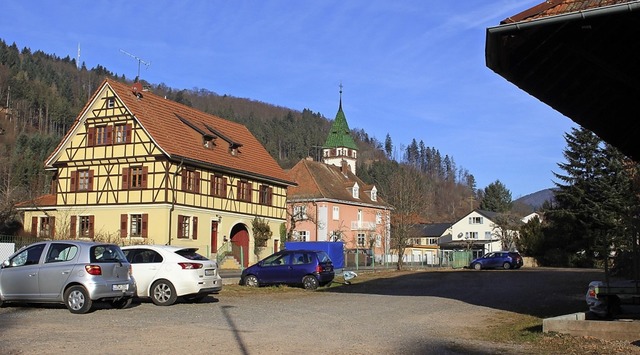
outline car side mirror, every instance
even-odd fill
[[[8,260],[4,260],[1,265],[1,268],[4,268],[10,266],[10,261]]]

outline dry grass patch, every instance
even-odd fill
[[[478,339],[487,340],[496,343],[500,343],[524,345],[536,350],[536,353],[545,354],[640,354],[640,347],[621,341],[608,341],[590,337],[577,337],[569,335],[556,333],[543,333],[542,327],[543,319],[537,317],[515,313],[501,312],[491,321],[495,323],[476,334]]]

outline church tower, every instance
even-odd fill
[[[340,99],[339,108],[326,141],[323,147],[323,163],[333,165],[343,168],[348,167],[353,174],[356,175],[357,146],[352,136],[344,113],[342,107],[342,84],[340,84]]]

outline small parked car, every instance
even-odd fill
[[[222,279],[218,272],[217,261],[209,259],[197,252],[198,248],[174,246],[170,245],[136,245],[122,247],[124,254],[132,266],[132,271],[137,284],[137,297],[144,298],[150,298],[155,305],[166,306],[174,304],[179,296],[188,301],[199,302],[209,295],[219,293],[222,289]]]
[[[111,244],[74,240],[57,240],[38,242],[21,248],[2,263],[0,270],[0,305],[5,302],[48,303],[60,303],[65,305],[71,313],[81,314],[89,312],[94,301],[106,301],[116,308],[125,308],[129,306],[136,291],[136,285],[131,273],[131,267],[119,246]]]
[[[255,264],[243,270],[239,284],[243,285],[256,287],[266,285],[276,285],[280,284],[292,286],[301,286],[308,290],[315,290],[320,286],[324,286],[332,282],[335,275],[332,261],[327,253],[323,251],[309,250],[282,250],[267,257]]]
[[[620,314],[633,313],[637,314],[640,313],[640,280],[616,280],[609,282],[608,286],[604,281],[591,281],[588,286],[587,292],[585,298],[590,312],[602,318],[614,317]]]
[[[523,258],[518,252],[506,251],[497,251],[488,253],[479,258],[473,259],[468,267],[477,270],[492,268],[515,269],[520,269],[523,265]]]

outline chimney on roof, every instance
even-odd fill
[[[138,99],[142,98],[142,94],[143,88],[142,84],[139,82],[135,82],[132,86],[132,91],[134,95],[138,97]]]
[[[348,171],[350,171],[350,169],[349,165],[346,160],[342,160],[341,163],[341,170],[342,174],[346,176]]]

